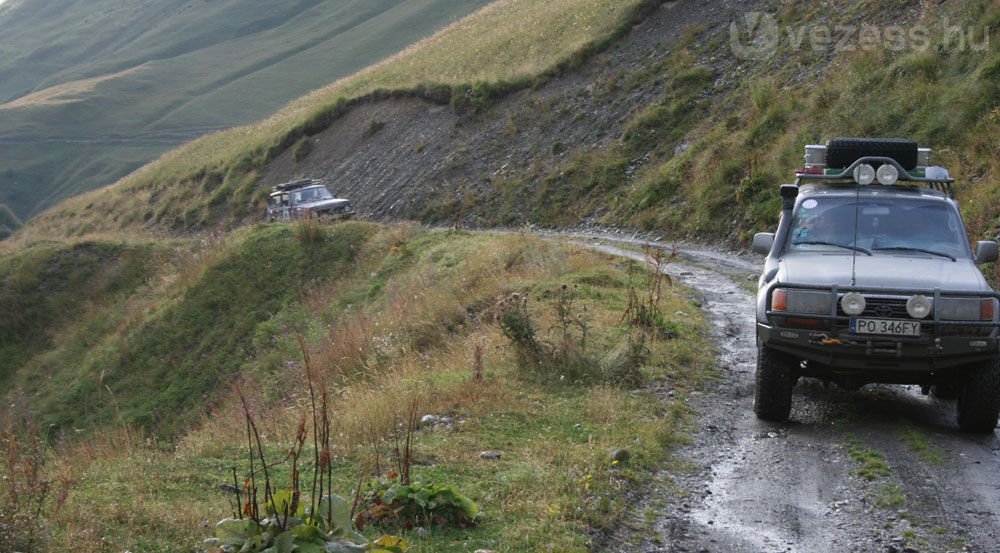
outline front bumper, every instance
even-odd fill
[[[920,384],[947,379],[955,367],[995,359],[1000,355],[1000,339],[995,336],[947,336],[891,337],[852,334],[846,327],[827,330],[814,330],[778,327],[763,323],[757,323],[757,338],[772,349],[784,352],[809,362],[802,370],[802,375],[828,379],[847,376],[867,382],[907,384]]]

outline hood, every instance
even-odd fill
[[[345,206],[350,204],[350,201],[346,199],[334,198],[333,199],[321,200],[300,204],[298,207],[306,209],[317,210],[328,209],[328,208]]]
[[[971,259],[960,258],[956,261],[942,258],[913,255],[893,255],[881,253],[871,256],[860,254],[856,256],[855,263],[856,287],[870,287],[932,290],[939,287],[943,290],[984,291],[990,289],[982,274]],[[779,259],[778,282],[798,284],[851,286],[852,255],[836,254],[796,253]]]

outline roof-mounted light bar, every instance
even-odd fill
[[[796,171],[795,185],[799,185],[806,181],[847,181],[862,184],[872,184],[876,181],[884,185],[891,185],[900,182],[912,182],[925,184],[929,188],[943,193],[954,199],[954,191],[951,185],[954,181],[945,168],[932,166],[921,170],[915,169],[912,173],[907,171],[894,159],[880,156],[870,156],[860,158],[843,170],[809,167]]]
[[[891,158],[878,156],[869,156],[860,158],[846,168],[840,170],[834,169],[825,169],[821,172],[815,170],[819,167],[810,167],[796,172],[796,178],[808,180],[838,180],[845,179],[854,180],[855,172],[861,165],[868,165],[876,174],[872,176],[877,178],[877,171],[887,164],[898,172],[897,180],[928,183],[945,183],[950,184],[954,182],[948,174],[946,169],[938,167],[928,167],[923,170],[914,170],[914,174],[907,171],[895,160]]]

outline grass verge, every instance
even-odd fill
[[[705,322],[682,290],[666,286],[661,299],[662,313],[688,313],[663,320],[677,336],[647,341],[648,355],[638,369],[642,380],[676,392],[669,398],[652,395],[646,388],[622,385],[606,368],[615,366],[632,332],[622,322],[632,288],[645,282],[627,262],[601,256],[572,245],[557,245],[527,236],[432,232],[410,225],[387,227],[350,225],[326,229],[326,238],[359,232],[349,260],[340,264],[319,245],[330,268],[312,264],[318,274],[337,273],[337,278],[282,280],[290,293],[286,305],[256,324],[239,370],[224,380],[238,383],[249,399],[269,459],[281,460],[309,403],[297,335],[331,389],[334,490],[350,498],[360,481],[385,477],[398,466],[392,438],[413,405],[424,414],[445,416],[451,423],[424,426],[415,434],[411,468],[413,480],[452,486],[478,503],[482,515],[473,528],[365,528],[372,537],[386,530],[403,534],[417,551],[526,550],[589,551],[621,520],[632,498],[684,437],[684,426],[690,414],[684,399],[713,369]],[[68,438],[54,449],[46,471],[72,474],[73,489],[38,550],[111,551],[170,551],[194,549],[216,521],[238,510],[218,485],[245,477],[245,429],[237,400],[223,387],[185,411],[199,412],[199,423],[171,439],[173,424],[162,434],[114,424],[86,437]],[[588,312],[589,332],[580,350],[589,363],[570,366],[553,356],[550,373],[534,374],[522,364],[495,321],[497,301],[515,292],[529,298],[528,310],[540,341],[562,345],[561,316]],[[277,239],[281,250],[304,248],[316,233],[266,225],[232,241],[212,246],[201,269],[187,271],[168,303],[181,311],[199,303],[197,288],[225,281],[223,269],[259,245]],[[272,480],[286,483],[290,468],[277,464]],[[559,301],[560,290],[574,290],[572,307]],[[210,324],[236,329],[235,323],[217,319]],[[486,450],[501,452],[498,460],[481,457]],[[152,397],[165,391],[155,385],[143,393]],[[279,254],[267,248],[260,261]],[[217,313],[240,313],[233,305]]]

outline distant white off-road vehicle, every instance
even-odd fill
[[[311,218],[328,219],[333,220],[351,218],[354,214],[350,200],[334,197],[323,183],[317,179],[302,179],[273,186],[266,214],[267,221],[293,220]]]
[[[973,252],[952,191],[952,181],[944,168],[929,166],[930,151],[911,141],[895,139],[833,139],[825,145],[806,146],[805,167],[797,171],[795,183],[781,186],[782,212],[776,233],[758,233],[753,240],[754,250],[768,255],[759,282],[756,311],[758,348],[755,411],[759,418],[779,421],[789,418],[793,387],[799,377],[813,377],[853,390],[870,383],[918,384],[924,393],[957,400],[957,424],[967,432],[992,432],[1000,414],[1000,345],[997,295],[975,265],[998,260],[998,247],[995,241],[978,241]]]

